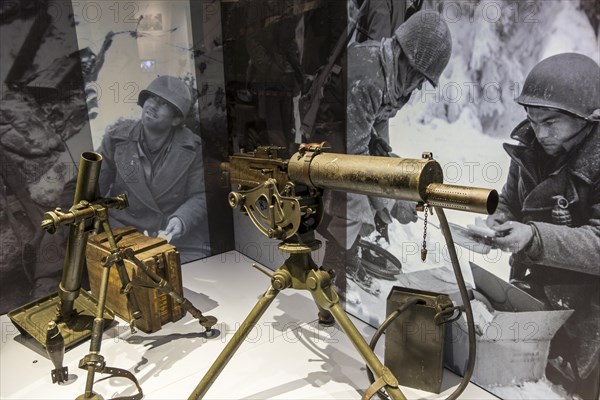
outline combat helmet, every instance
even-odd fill
[[[395,31],[395,36],[412,66],[422,73],[435,88],[438,84],[439,78],[449,61],[452,49],[452,41],[451,34],[447,25],[438,12],[421,10],[413,15]]]
[[[159,76],[151,82],[147,88],[139,93],[137,105],[142,106],[149,96],[153,94],[162,98],[174,107],[181,115],[184,119],[186,117],[191,105],[192,99],[190,89],[182,80],[171,76]]]
[[[531,70],[525,81],[520,95],[516,100],[520,105],[556,109],[568,112],[586,120],[600,121],[600,66],[590,58],[584,55],[575,53],[562,53],[542,60]]]

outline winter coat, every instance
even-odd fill
[[[519,145],[505,144],[504,148],[512,159],[506,184],[503,188],[497,213],[506,221],[512,220],[530,224],[535,228],[534,239],[529,247],[513,254],[511,262],[511,278],[552,309],[575,309],[574,313],[564,326],[571,338],[577,338],[577,344],[569,349],[575,356],[580,376],[584,377],[594,366],[600,353],[600,133],[598,122],[578,146],[570,151],[564,165],[545,176],[539,171],[547,168],[543,163],[545,155],[529,122],[525,121],[516,127],[510,136],[518,141]],[[553,221],[552,212],[558,202],[553,197],[559,195],[569,202],[567,209],[572,219],[571,227],[557,224]]]
[[[99,186],[101,195],[106,196],[114,196],[124,193],[128,196],[129,207],[123,210],[110,210],[111,222],[116,226],[131,225],[154,236],[160,230],[164,230],[170,218],[177,217],[183,222],[183,236],[173,239],[171,243],[177,247],[181,254],[182,263],[209,255],[210,250],[206,218],[206,203],[204,187],[204,173],[200,138],[183,126],[176,127],[170,147],[160,168],[154,172],[152,182],[147,181],[140,159],[139,143],[141,132],[141,121],[121,120],[108,128],[98,151],[103,157]]]
[[[394,37],[381,42],[369,41],[351,46],[348,50],[349,67],[348,71],[347,122],[347,134],[346,145],[348,154],[367,155],[382,155],[371,153],[370,144],[374,133],[374,125],[393,117],[409,100],[410,96],[401,96],[402,90],[401,83],[398,77],[398,60],[402,50]],[[347,210],[342,210],[334,205],[338,202],[332,201],[333,207],[328,212],[348,220],[361,223],[360,228],[353,233],[349,233],[351,243],[357,234],[366,235],[375,228],[374,218],[376,211],[385,209],[389,212],[394,204],[393,200],[348,193],[347,198]],[[381,137],[385,142],[389,144],[389,137]],[[346,211],[344,216],[340,211]]]

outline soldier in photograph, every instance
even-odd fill
[[[542,301],[549,310],[571,309],[575,311],[551,341],[547,378],[584,398],[595,397],[600,380],[598,362],[600,355],[600,214],[600,69],[596,62],[582,54],[564,53],[544,59],[533,68],[527,77],[517,102],[526,108],[527,118],[514,129],[511,135],[519,144],[505,144],[504,148],[511,158],[509,175],[500,197],[500,204],[495,214],[487,219],[487,224],[497,232],[494,241],[499,248],[512,251],[510,280],[513,284]]]
[[[408,19],[407,10],[407,0],[362,0],[367,1],[366,8],[359,20],[357,28],[356,41],[360,43],[367,41],[375,41],[380,42],[384,39],[393,37],[397,29]],[[384,135],[388,135],[389,129],[389,123],[388,119],[382,119],[372,126],[376,132]]]
[[[127,194],[129,201],[129,208],[111,211],[111,223],[115,226],[133,226],[150,236],[163,236],[179,249],[183,263],[207,256],[209,239],[206,230],[206,202],[203,184],[204,173],[200,138],[182,124],[190,109],[192,100],[190,88],[180,79],[169,76],[160,76],[151,82],[147,89],[140,92],[137,104],[142,107],[142,115],[140,120],[121,119],[107,129],[98,151],[104,157],[99,185],[101,196]]]
[[[409,100],[413,91],[420,89],[427,79],[435,88],[450,58],[452,46],[451,35],[447,25],[436,11],[419,11],[399,27],[391,38],[379,42],[369,41],[354,44],[348,48],[347,135],[346,145],[348,154],[387,156],[391,155],[388,130],[377,131],[377,127],[381,127],[401,109]],[[378,289],[372,287],[372,280],[360,262],[358,244],[360,238],[369,235],[378,227],[387,231],[387,225],[392,222],[392,217],[403,223],[415,222],[417,218],[414,203],[390,200],[351,193],[344,195],[332,191],[326,198],[326,217],[321,231],[327,242],[324,264],[333,267],[338,271],[343,271],[363,289],[376,294]],[[339,272],[335,282],[340,292],[344,293],[346,288],[345,275]],[[343,197],[347,198],[347,210],[337,207]]]

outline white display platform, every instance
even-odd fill
[[[362,393],[369,385],[363,361],[348,339],[338,327],[322,328],[316,322],[317,308],[308,293],[289,289],[280,293],[206,395],[205,399],[360,399]],[[203,339],[199,324],[188,314],[180,321],[168,324],[154,334],[139,333],[132,335],[124,321],[104,333],[101,352],[109,366],[127,369],[137,376],[144,391],[145,399],[187,399],[207,370],[260,296],[269,287],[269,278],[250,266],[253,261],[237,252],[230,252],[183,265],[182,271],[186,297],[206,315],[215,315],[219,320],[220,337]],[[0,372],[0,399],[73,399],[84,392],[86,372],[77,368],[80,359],[89,351],[89,340],[66,352],[64,364],[79,378],[70,385],[51,384],[50,372],[53,367],[48,358],[21,336],[5,314],[1,317]],[[135,394],[135,387],[121,377],[98,381],[103,376],[98,374],[94,390],[105,398]],[[445,399],[461,379],[447,370],[444,377],[444,393],[434,394],[408,388],[401,389],[409,399]],[[493,395],[471,383],[460,399],[497,399]],[[374,332],[373,328],[356,319],[351,318],[368,342]],[[383,337],[376,353],[383,359]]]

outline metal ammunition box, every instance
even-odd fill
[[[113,230],[115,236],[118,240],[117,244],[121,248],[132,248],[136,256],[147,266],[151,268],[168,281],[176,293],[183,295],[180,260],[179,253],[175,247],[169,244],[163,239],[144,236],[132,227],[121,227]],[[170,297],[157,289],[142,286],[152,284],[151,280],[132,263],[126,260],[125,265],[128,273],[134,285],[133,289],[143,316],[140,320],[136,320],[136,327],[142,331],[148,333],[157,332],[165,323],[177,321],[183,317],[186,311]],[[91,291],[95,297],[99,291],[103,267],[102,261],[110,252],[106,234],[101,234],[90,236],[86,252],[86,259]],[[126,297],[122,292],[122,287],[117,270],[112,266],[110,275],[106,306],[128,322],[131,318]]]
[[[387,299],[387,315],[411,300],[417,298],[418,302],[404,311],[400,315],[388,328],[385,338],[385,364],[394,374],[401,385],[436,393],[440,393],[442,385],[445,329],[445,325],[435,323],[436,314],[451,308],[453,304],[448,295],[438,293],[394,286]]]

